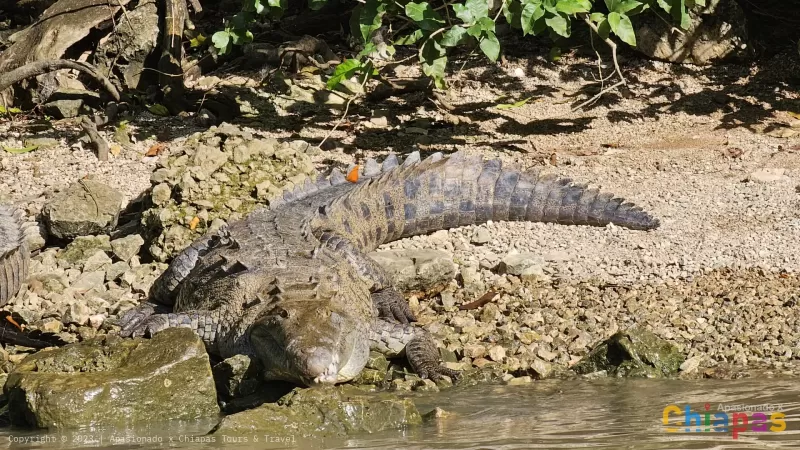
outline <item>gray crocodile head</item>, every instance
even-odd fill
[[[311,301],[284,301],[272,308],[253,325],[250,332],[250,340],[254,351],[265,368],[265,374],[268,379],[281,379],[309,386],[340,383],[352,379],[363,369],[369,355],[368,318],[343,308],[337,308],[335,303]]]

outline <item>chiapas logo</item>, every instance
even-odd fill
[[[663,410],[662,422],[667,432],[705,433],[732,433],[733,439],[738,439],[740,433],[747,432],[781,432],[786,430],[785,414],[781,405],[777,404],[751,405],[718,405],[716,411],[711,411],[711,404],[705,403],[703,412],[695,412],[690,405],[686,404],[682,408],[674,404],[667,405]]]

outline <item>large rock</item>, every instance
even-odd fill
[[[578,374],[588,374],[601,371],[605,371],[609,376],[626,377],[644,377],[653,378],[668,377],[676,375],[685,358],[674,345],[639,327],[635,327],[626,331],[618,332],[599,345],[573,367]]]
[[[245,411],[225,417],[214,434],[229,436],[236,435],[251,435],[256,431],[259,435],[282,436],[287,435],[304,438],[323,438],[327,436],[342,436],[351,433],[372,433],[421,423],[421,417],[412,400],[408,398],[402,398],[387,392],[368,392],[351,384],[332,387],[308,389],[295,389],[275,403],[263,405],[255,409]]]
[[[392,278],[394,285],[399,291],[410,294],[433,295],[442,291],[455,276],[455,266],[452,255],[444,251],[421,249],[409,249],[407,250],[393,250],[373,252],[369,254]]]
[[[122,207],[123,197],[120,192],[102,183],[92,180],[80,180],[55,196],[44,206],[43,213],[50,234],[58,238],[69,239],[80,236],[110,232],[117,224],[118,218]]]
[[[188,420],[216,417],[219,413],[215,388],[207,353],[202,342],[190,329],[172,328],[157,334],[151,339],[123,339],[116,336],[105,336],[56,349],[38,352],[24,359],[9,376],[3,390],[9,402],[10,417],[14,424],[48,428],[67,428],[83,426],[101,426],[172,420]]]
[[[699,9],[691,9],[689,13],[690,21],[689,28],[678,33],[673,31],[673,24],[666,22],[654,14],[643,14],[635,17],[636,23],[634,27],[636,34],[637,50],[651,58],[674,62],[705,65],[734,58],[748,58],[752,53],[749,47],[745,13],[735,0],[709,0],[706,7]]]

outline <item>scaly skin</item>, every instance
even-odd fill
[[[32,225],[23,221],[24,216],[21,210],[5,205],[0,205],[0,306],[5,305],[19,290],[22,283],[28,278],[29,252],[25,238]]]
[[[434,340],[420,328],[408,323],[415,318],[381,269],[365,254],[382,244],[409,236],[492,220],[532,221],[601,226],[611,223],[638,230],[657,229],[659,222],[636,206],[567,179],[504,170],[499,160],[485,161],[458,153],[446,158],[439,153],[420,162],[418,154],[411,154],[401,166],[392,155],[381,166],[369,159],[359,183],[347,183],[340,172],[285,194],[283,198],[212,235],[205,236],[179,255],[152,288],[154,300],[175,310],[161,315],[151,303],[129,312],[120,321],[123,336],[150,335],[171,326],[191,327],[203,338],[209,351],[224,358],[245,353],[261,361],[266,379],[283,379],[304,385],[331,384],[349,380],[361,373],[371,348],[392,357],[404,353],[420,376],[434,379],[458,373],[441,365]]]

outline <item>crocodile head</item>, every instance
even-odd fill
[[[340,383],[354,378],[363,368],[367,361],[369,352],[368,327],[368,318],[344,307],[336,308],[336,302],[294,301],[284,302],[272,308],[253,325],[250,331],[250,340],[254,351],[263,365],[267,379],[280,379],[308,386]]]

